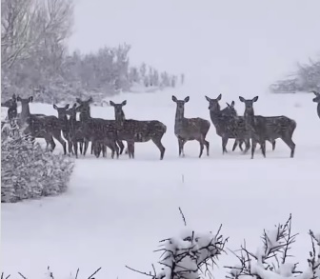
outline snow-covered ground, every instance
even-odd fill
[[[151,142],[136,144],[136,160],[129,160],[125,154],[118,160],[88,156],[77,160],[69,191],[61,196],[13,204],[2,204],[1,269],[6,273],[11,273],[13,278],[18,278],[17,271],[32,279],[42,278],[48,264],[57,278],[66,278],[80,267],[80,277],[85,278],[98,267],[103,267],[96,278],[142,278],[144,276],[126,269],[125,264],[144,271],[151,271],[151,263],[156,263],[160,255],[152,252],[158,247],[158,241],[176,234],[184,227],[178,208],[182,208],[189,226],[199,231],[217,230],[221,222],[223,236],[230,236],[228,248],[237,250],[245,237],[251,248],[256,249],[263,227],[272,228],[274,224],[284,221],[293,212],[293,230],[300,233],[293,252],[305,260],[310,246],[308,229],[320,232],[320,223],[317,219],[319,207],[320,181],[319,175],[320,155],[320,121],[316,113],[316,106],[310,94],[278,95],[261,94],[255,108],[256,114],[269,115],[285,115],[298,121],[294,139],[297,147],[295,158],[289,158],[289,148],[278,139],[276,151],[271,151],[271,146],[267,142],[268,152],[265,160],[258,150],[254,160],[250,160],[250,155],[242,155],[239,150],[231,152],[233,141],[228,144],[229,153],[222,156],[221,143],[212,124],[208,136],[211,146],[211,156],[198,159],[199,147],[198,142],[188,142],[185,147],[186,158],[179,158],[177,142],[173,132],[175,105],[170,98],[173,93],[180,99],[188,95],[192,98],[185,108],[186,117],[201,117],[210,120],[207,102],[204,95],[214,98],[223,93],[222,106],[228,101],[235,100],[238,113],[242,115],[244,108],[235,94],[191,88],[145,94],[123,94],[113,98],[113,102],[128,101],[125,111],[127,118],[144,119],[157,119],[164,122],[168,128],[163,140],[166,151],[164,160],[160,162],[158,149]],[[92,117],[114,118],[113,107],[92,108]],[[51,105],[32,104],[31,109],[34,113],[57,114]],[[235,257],[230,254],[222,256],[214,275],[223,275],[225,271],[222,267]],[[243,94],[244,98],[256,96]]]

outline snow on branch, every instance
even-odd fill
[[[194,279],[198,278],[202,275],[207,275],[212,278],[211,270],[212,270],[222,252],[225,252],[225,245],[229,238],[224,238],[221,232],[222,225],[221,224],[216,233],[208,232],[210,233],[201,233],[185,228],[179,236],[166,239],[160,241],[160,248],[154,251],[157,252],[161,252],[160,261],[161,270],[157,272],[153,264],[152,266],[153,272],[143,272],[128,266],[125,266],[131,270],[156,279],[177,279],[175,278],[184,279]],[[186,225],[185,217],[180,208],[179,209],[185,225]]]
[[[236,256],[239,261],[239,264],[232,266],[225,266],[228,270],[228,274],[225,278],[233,279],[244,278],[271,279],[296,278],[299,279],[319,279],[320,258],[319,253],[319,247],[317,252],[316,246],[320,247],[320,236],[316,237],[311,230],[310,233],[312,245],[312,250],[310,253],[310,258],[307,260],[309,265],[308,269],[302,272],[297,269],[299,262],[288,262],[288,258],[294,257],[289,252],[296,240],[297,234],[292,234],[291,228],[292,226],[292,216],[291,213],[288,219],[284,224],[277,224],[273,230],[264,231],[261,238],[262,240],[262,244],[255,253],[248,250],[245,241],[238,252],[231,252]]]

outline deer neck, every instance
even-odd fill
[[[184,114],[184,109],[180,110],[177,108],[176,110],[175,119],[175,123],[178,124],[183,121],[184,117],[185,119]]]
[[[20,117],[22,123],[20,124],[24,124],[29,116],[31,115],[30,111],[30,107],[29,104],[22,104],[21,112]]]
[[[116,114],[115,116],[115,120],[117,124],[117,125],[122,126],[124,121],[125,121],[125,115],[123,111],[122,110],[120,114]]]
[[[253,127],[254,123],[254,110],[252,109],[246,109],[244,114],[244,118],[248,124],[252,125]]]

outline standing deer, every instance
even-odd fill
[[[68,116],[67,111],[69,108],[69,104],[68,104],[63,107],[59,107],[55,104],[54,103],[53,107],[56,111],[57,110],[58,115],[58,119],[61,121],[62,131],[64,138],[67,140],[68,144],[68,153],[72,153],[72,144],[69,137],[70,135],[70,131]]]
[[[134,142],[147,142],[151,140],[158,148],[160,151],[160,160],[162,160],[164,156],[165,152],[165,148],[162,143],[161,140],[167,129],[166,125],[161,122],[156,120],[144,121],[129,119],[125,119],[125,115],[123,110],[123,106],[127,104],[126,100],[121,103],[117,104],[110,100],[110,105],[114,107],[116,125],[117,125],[118,136],[119,140],[123,140],[127,142],[128,146],[128,150],[129,158],[134,158]]]
[[[71,135],[72,141],[76,150],[77,146],[76,142],[83,140],[84,142],[84,146],[83,155],[85,156],[88,146],[88,142],[91,141],[93,146],[92,145],[93,152],[96,156],[100,153],[100,149],[102,149],[104,158],[105,156],[105,146],[109,147],[112,151],[112,158],[114,158],[115,153],[119,158],[119,149],[117,143],[118,137],[116,125],[116,120],[107,120],[99,118],[86,118],[76,122],[76,115],[77,111],[83,114],[88,110],[89,103],[83,103],[77,107],[74,107],[67,112],[71,116],[70,118],[72,130]],[[77,157],[77,151],[76,152]]]
[[[231,104],[226,103],[227,105],[227,107],[226,107],[222,110],[221,111],[222,114],[238,116],[238,115],[234,107],[235,103],[233,100]],[[248,139],[246,142],[244,140],[237,140],[239,139],[235,140],[232,150],[233,151],[235,150],[239,143],[239,147],[241,151],[243,151],[242,146],[243,143],[245,142],[249,149],[250,147],[250,142]],[[271,140],[267,139],[272,145],[272,150],[275,150],[276,142],[276,140]],[[242,117],[241,115],[240,117]]]
[[[184,100],[179,100],[174,96],[172,96],[172,101],[176,103],[176,110],[175,119],[174,132],[178,140],[179,152],[179,156],[185,156],[184,151],[184,145],[187,141],[196,140],[200,143],[200,149],[199,158],[201,158],[203,151],[205,145],[207,152],[207,156],[209,156],[209,151],[210,145],[208,141],[206,141],[206,137],[208,132],[210,128],[210,122],[204,119],[200,118],[184,118],[184,107],[185,103],[189,102],[190,98],[188,95]]]
[[[91,116],[90,109],[90,105],[93,101],[93,100],[91,96],[88,100],[84,101],[78,98],[76,98],[77,103],[81,106],[80,115],[80,121],[84,121],[92,118]],[[123,153],[124,147],[124,145],[121,140],[117,140],[117,143],[120,149],[119,153],[120,155]],[[94,144],[96,143],[92,142],[91,147],[91,154],[92,154],[95,148]],[[82,144],[80,141],[80,151],[82,155]],[[98,146],[97,149],[105,150],[104,149],[104,147]],[[98,142],[97,144],[99,144]]]
[[[285,116],[276,116],[270,117],[258,116],[254,114],[253,104],[258,100],[258,96],[257,96],[250,100],[245,99],[239,95],[239,100],[245,104],[245,110],[244,117],[247,123],[253,130],[252,137],[252,141],[251,158],[253,159],[255,151],[256,143],[259,142],[262,148],[262,153],[264,157],[266,157],[265,142],[266,140],[273,141],[278,138],[280,138],[287,144],[291,151],[290,156],[292,159],[294,156],[295,148],[295,144],[292,139],[293,132],[296,128],[296,122],[293,120]]]
[[[316,102],[317,104],[317,112],[319,119],[320,117],[320,93],[316,92],[317,91],[312,91],[315,95],[317,97],[313,98],[313,102]]]
[[[204,96],[209,103],[209,107],[208,108],[210,113],[210,117],[212,122],[216,129],[216,134],[222,138],[222,150],[223,154],[228,152],[227,151],[226,147],[229,139],[233,139],[246,142],[250,141],[250,132],[243,117],[235,116],[236,115],[222,113],[219,102],[222,97],[221,93],[217,98],[209,98],[208,96]],[[244,152],[245,154],[249,150],[249,146],[247,143]]]
[[[62,139],[61,135],[62,129],[60,120],[54,116],[48,116],[37,114],[31,114],[30,109],[29,103],[33,101],[33,97],[32,96],[28,98],[24,99],[18,96],[16,101],[21,102],[22,107],[20,117],[20,126],[24,128],[24,133],[27,134],[29,133],[32,137],[37,138],[44,138],[47,143],[47,148],[50,143],[52,152],[55,148],[55,143],[53,138],[57,139],[63,147],[64,153],[66,156],[66,142]]]

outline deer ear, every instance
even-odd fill
[[[33,96],[31,96],[28,98],[29,102],[33,102]]]
[[[255,102],[257,101],[259,97],[257,96],[253,98],[252,101]]]
[[[222,98],[222,94],[218,94],[220,95],[217,97],[217,99],[219,102]]]
[[[74,102],[73,108],[76,108],[77,106],[76,102],[75,104]]]
[[[82,104],[82,100],[80,98],[76,98],[76,102],[79,104]]]
[[[12,98],[15,102],[16,100],[16,95],[14,94],[13,93]]]
[[[239,96],[239,99],[241,102],[245,102],[245,99],[241,96]]]
[[[93,102],[93,98],[91,96],[88,100],[88,103],[92,103]]]
[[[115,103],[113,101],[109,101],[109,103],[111,106],[115,106]]]
[[[53,107],[56,111],[57,109],[57,108],[56,104],[53,104]]]
[[[184,100],[184,102],[189,102],[190,98],[188,95]]]
[[[205,96],[206,100],[209,102],[212,100],[207,96]]]
[[[313,92],[315,96],[320,96],[320,93],[316,92],[318,91],[312,91],[312,94]]]
[[[126,100],[122,102],[122,106],[125,106],[127,104],[127,100]]]
[[[235,105],[235,101],[232,101],[231,104],[232,107],[236,106]]]
[[[65,109],[68,109],[69,108],[69,104],[67,104],[66,106],[65,104]]]
[[[20,96],[17,96],[16,100],[20,102],[21,100]]]
[[[172,96],[172,100],[173,102],[177,102],[177,98],[173,95]]]

